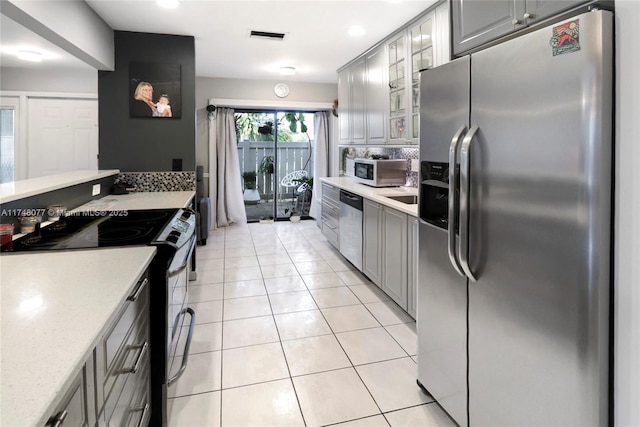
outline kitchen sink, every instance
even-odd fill
[[[406,204],[417,204],[418,202],[418,196],[414,195],[400,195],[396,196],[384,196],[387,198]]]

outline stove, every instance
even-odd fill
[[[181,210],[178,216],[178,209],[159,209],[157,210],[126,211],[113,215],[102,215],[96,212],[81,212],[66,216],[51,224],[19,238],[8,244],[2,245],[0,252],[16,252],[54,250],[85,249],[137,245],[148,245],[161,239],[160,234],[173,218],[172,230],[165,234],[172,236],[169,242],[174,244],[178,241],[169,232],[176,230],[183,233],[189,227],[185,221],[191,216],[191,211]]]

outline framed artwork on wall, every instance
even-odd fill
[[[181,71],[180,64],[130,62],[129,67],[129,95],[130,117],[169,118],[181,118]]]

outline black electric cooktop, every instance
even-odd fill
[[[123,211],[113,215],[102,215],[94,212],[76,213],[62,218],[58,221],[17,239],[12,242],[1,247],[0,252],[17,252],[98,248],[137,245],[147,245],[152,242],[177,211],[177,209],[153,209],[155,210]]]

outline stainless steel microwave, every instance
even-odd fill
[[[370,159],[356,158],[354,162],[354,179],[361,183],[375,187],[388,187],[405,185],[406,181],[407,160],[403,159]]]

